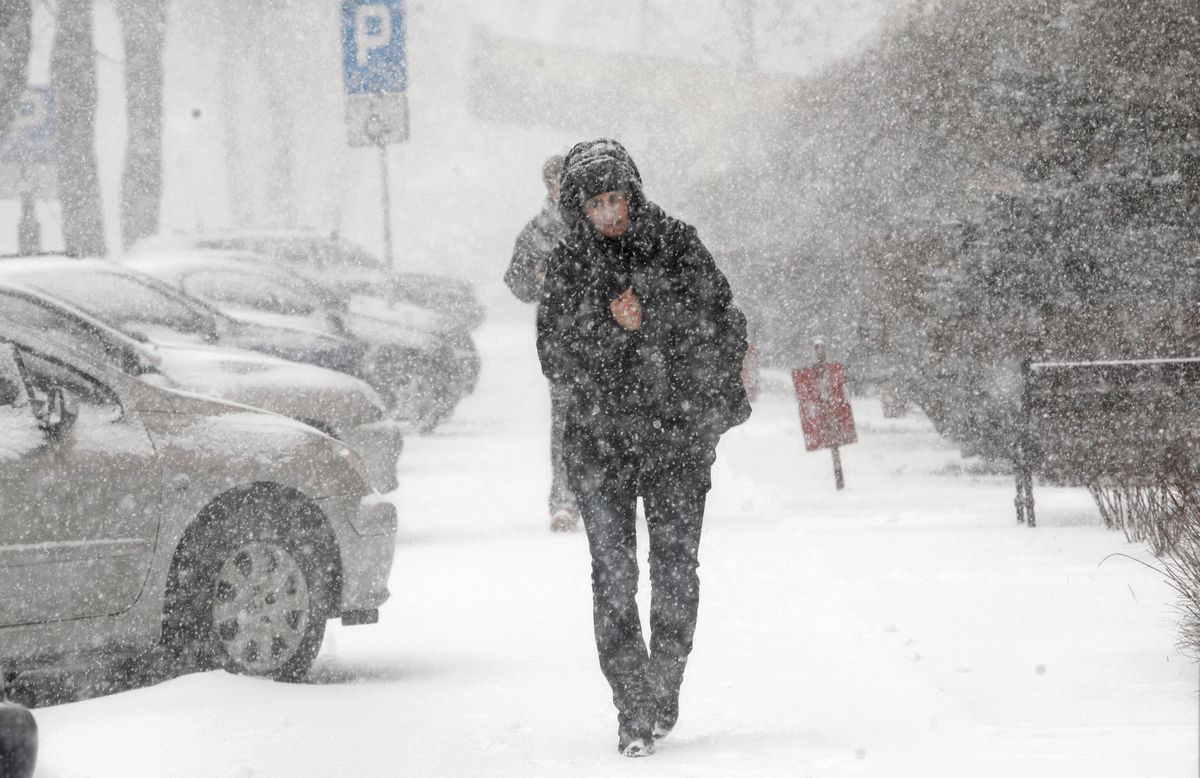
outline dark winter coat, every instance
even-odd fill
[[[694,229],[643,198],[639,173],[623,149],[612,140],[573,149],[565,161],[560,207],[568,233],[551,255],[538,318],[538,348],[544,374],[573,388],[564,444],[570,485],[578,494],[631,483],[646,487],[677,481],[707,490],[717,436],[749,417],[750,409],[739,374],[746,347],[745,319],[733,303],[730,287]],[[589,196],[618,189],[630,194],[631,227],[623,236],[613,240],[600,235],[582,213],[582,204]],[[628,333],[615,321],[609,303],[631,286],[642,305],[642,328]]]
[[[554,247],[566,234],[557,203],[547,199],[540,212],[527,223],[516,239],[510,263],[504,275],[504,282],[521,302],[537,302],[541,293],[541,283],[537,275],[539,270],[544,273],[549,256]]]

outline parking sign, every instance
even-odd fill
[[[52,90],[43,86],[29,86],[22,95],[14,118],[0,145],[0,159],[27,164],[53,161],[55,154],[55,106]]]
[[[57,130],[54,94],[47,86],[28,86],[20,99],[16,114],[7,132],[0,140],[0,197],[12,197],[27,193],[39,198],[53,198],[56,188]]]
[[[403,92],[407,84],[402,0],[343,0],[343,44],[345,85],[348,94]]]
[[[349,142],[353,145],[372,145],[404,141],[409,133],[406,97],[407,80],[403,0],[342,0],[343,70],[345,87],[347,94],[346,117]]]

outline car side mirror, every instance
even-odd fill
[[[50,390],[45,404],[39,416],[40,427],[49,438],[57,439],[66,433],[73,425],[78,415],[78,407],[75,398],[62,387],[54,386]]]

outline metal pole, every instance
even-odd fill
[[[1016,505],[1018,523],[1024,522],[1029,527],[1036,527],[1036,521],[1032,488],[1032,470],[1029,458],[1032,419],[1031,421],[1029,391],[1031,371],[1029,358],[1022,361],[1022,389],[1016,437],[1014,464],[1017,487]]]
[[[36,216],[35,201],[32,193],[24,190],[21,194],[21,210],[18,228],[18,253],[26,256],[37,255],[41,250],[40,227]]]
[[[822,402],[832,401],[832,393],[829,387],[826,372],[826,351],[822,341],[816,339],[814,343],[816,354],[816,365],[820,373],[817,384],[822,388]],[[845,484],[842,465],[838,446],[834,445],[830,447],[835,478],[835,486],[837,490],[842,490]],[[823,437],[826,441],[832,438],[831,430],[827,429],[823,431]],[[828,414],[821,413],[822,424],[829,425]]]
[[[395,263],[392,230],[392,224],[387,147],[384,142],[376,143],[379,153],[383,216],[383,223],[385,262],[392,280],[388,290],[390,304],[395,304],[397,297],[395,274]]]

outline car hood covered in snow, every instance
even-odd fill
[[[336,432],[380,420],[383,416],[383,404],[374,389],[359,379],[332,370],[235,349],[171,345],[158,347],[159,371],[178,387],[267,410],[315,424],[327,432]]]

